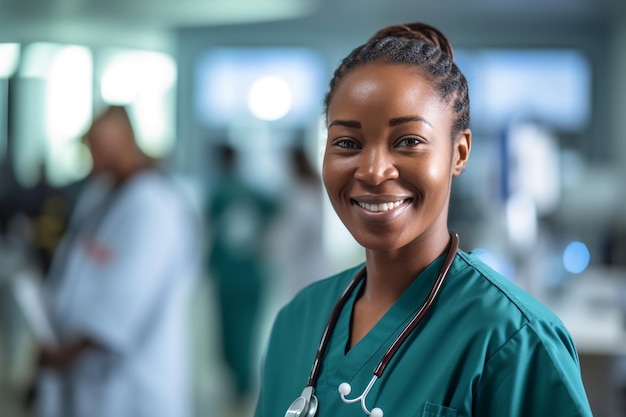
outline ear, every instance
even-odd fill
[[[453,146],[452,175],[454,176],[458,176],[462,173],[466,166],[469,158],[471,147],[471,140],[472,134],[470,129],[465,129],[457,134],[456,138],[454,139]]]

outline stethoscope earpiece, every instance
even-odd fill
[[[378,378],[378,376],[374,375],[361,395],[355,398],[351,399],[345,397],[350,394],[351,390],[351,385],[346,382],[341,383],[338,388],[341,398],[344,403],[349,404],[360,402],[362,409],[366,415],[373,417],[383,417],[383,412],[381,408],[375,407],[370,411],[367,407],[365,402],[366,398],[374,384]]]
[[[383,417],[383,410],[377,407],[373,409],[372,410],[370,416],[373,417]]]
[[[344,382],[339,385],[338,390],[342,397],[350,394],[351,390],[351,386],[348,382]]]

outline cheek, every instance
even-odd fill
[[[321,174],[323,183],[326,184],[326,182],[328,174],[328,169],[329,169],[328,165],[329,161],[326,153],[325,152],[322,159],[322,163]]]
[[[330,162],[325,157],[323,161],[322,172],[322,179],[324,186],[329,194],[330,197],[332,197],[332,191],[334,187],[337,175],[334,168]]]
[[[322,179],[325,186],[329,191],[335,187],[337,183],[341,181],[342,176],[344,175],[345,167],[342,167],[342,165],[337,159],[332,156],[325,155],[323,160],[322,171]]]
[[[412,170],[412,175],[426,187],[431,187],[436,190],[446,188],[451,178],[451,163],[449,158],[436,157],[432,156],[426,160],[422,160],[415,165]]]
[[[450,170],[450,166],[448,162],[444,163],[442,161],[438,163],[433,163],[429,165],[425,173],[428,178],[430,182],[438,183],[439,182],[445,181],[449,178]]]

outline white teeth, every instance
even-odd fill
[[[378,204],[373,204],[358,202],[359,206],[363,208],[368,211],[375,212],[381,212],[390,210],[395,208],[402,204],[405,200],[399,200],[401,201],[390,202]]]

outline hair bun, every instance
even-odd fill
[[[454,57],[452,46],[443,33],[434,27],[424,23],[418,22],[411,23],[396,25],[392,25],[384,28],[375,33],[369,40],[377,40],[389,37],[394,37],[419,40],[433,44],[453,59]]]

